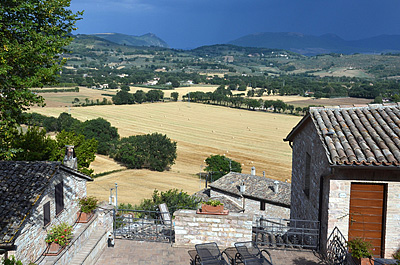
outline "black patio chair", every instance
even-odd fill
[[[196,250],[200,260],[199,260],[201,265],[228,265],[228,264],[223,257],[219,249],[217,244],[214,242],[213,243],[209,243],[199,244],[195,245]]]
[[[271,256],[268,251],[264,249],[260,250],[254,242],[250,241],[246,242],[239,242],[235,243],[235,247],[237,251],[237,253],[235,257],[235,263],[242,263],[246,265],[256,265],[260,264],[273,265]]]
[[[229,247],[225,249],[221,254],[221,255],[225,255],[227,260],[229,264],[234,265],[236,265],[236,262],[235,257],[237,253],[237,251],[235,247]]]
[[[200,259],[199,255],[198,255],[196,250],[189,250],[188,253],[190,256],[191,257],[190,262],[191,265],[200,265]]]

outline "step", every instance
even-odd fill
[[[89,265],[94,263],[100,255],[102,251],[105,247],[107,242],[107,233],[105,229],[99,229],[94,232],[89,237],[81,248],[80,248],[78,253],[74,255],[73,259],[68,263],[71,265]]]

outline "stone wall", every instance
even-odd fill
[[[358,183],[356,182],[375,184],[387,184],[387,200],[385,232],[385,257],[390,258],[395,251],[400,248],[400,230],[398,229],[400,226],[400,174],[394,171],[372,170],[346,170],[346,171],[335,172],[335,179],[330,180],[329,206],[328,215],[328,233],[330,233],[336,225],[346,238],[348,238],[349,225],[350,193],[351,183]],[[348,176],[352,176],[352,180],[348,180]]]
[[[174,213],[175,219],[174,218],[175,226],[175,246],[188,246],[192,247],[196,244],[211,242],[216,242],[219,247],[223,250],[224,248],[234,246],[234,242],[248,241],[252,241],[252,217],[244,213],[230,213],[227,215],[214,215],[196,214],[196,211],[192,210],[179,210]]]
[[[220,192],[212,189],[211,190],[210,196],[213,197],[219,196],[223,196],[235,202],[238,206],[243,207],[243,200],[244,200],[244,213],[251,215],[254,223],[257,218],[261,216],[273,218],[279,218],[288,219],[290,216],[290,208],[284,207],[269,203],[268,201],[265,201],[265,210],[260,210],[260,206],[261,200],[256,200],[251,198],[245,197],[244,199],[242,197]]]
[[[322,196],[322,203],[320,203],[320,190],[322,185],[323,177],[330,174],[330,166],[326,156],[326,152],[318,135],[315,127],[312,121],[308,121],[308,123],[304,125],[303,129],[296,135],[292,145],[292,163],[291,196],[291,202],[290,219],[297,219],[319,221],[320,205],[322,206],[321,213],[321,243],[326,242],[327,234],[327,204],[329,200],[329,190],[327,189],[329,186],[325,184],[324,188],[324,192]],[[304,192],[306,167],[306,156],[307,152],[311,156],[310,171],[310,183],[309,196]]]
[[[18,260],[21,260],[25,264],[36,261],[40,257],[47,247],[45,240],[48,232],[52,226],[62,222],[66,222],[72,226],[75,222],[77,213],[79,208],[77,199],[86,196],[86,180],[79,178],[61,170],[59,170],[54,177],[52,183],[43,193],[33,210],[30,212],[15,241],[15,245],[18,249],[14,253],[10,253],[10,255],[14,254]],[[64,210],[57,216],[55,212],[55,186],[63,180],[64,182]],[[45,227],[43,226],[44,222],[43,213],[43,205],[50,201],[50,212],[51,222]]]

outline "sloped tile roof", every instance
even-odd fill
[[[59,162],[34,162],[12,161],[0,161],[0,245],[7,246],[11,246],[15,240],[15,236],[21,226],[29,213],[50,183],[54,175],[61,169],[74,174],[79,177],[91,180],[91,178],[76,171],[65,167]]]
[[[240,196],[240,192],[239,188],[241,183],[245,183],[245,191],[242,196],[253,198],[288,207],[290,207],[290,200],[291,184],[286,182],[278,181],[278,192],[274,192],[275,183],[277,180],[270,179],[265,177],[245,174],[233,172],[231,172],[214,182],[210,184],[210,187],[217,189]]]
[[[377,166],[400,166],[400,105],[396,104],[369,104],[371,105],[357,106],[315,107],[310,109],[308,116],[313,121],[324,147],[327,151],[327,156],[331,165],[354,165]],[[296,126],[288,136],[286,140],[292,139],[295,132],[302,126]],[[305,117],[299,124],[304,122]]]
[[[206,188],[199,191],[194,194],[193,195],[198,198],[202,200],[201,201],[205,202],[209,200],[217,200],[224,204],[224,209],[230,210],[228,211],[232,212],[242,212],[243,210],[244,209],[231,199],[228,198],[224,196],[215,196],[211,197],[210,194],[210,188]]]

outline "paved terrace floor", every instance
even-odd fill
[[[116,239],[114,248],[106,248],[105,250],[95,264],[96,265],[116,265],[127,264],[150,265],[162,264],[163,265],[190,265],[190,257],[188,253],[189,248],[173,247],[169,244],[165,243],[135,241],[130,240]],[[326,264],[321,261],[311,252],[288,251],[280,250],[269,250],[273,260],[274,265],[307,265]]]

